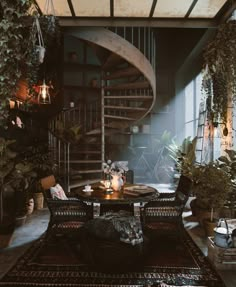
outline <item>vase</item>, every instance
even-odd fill
[[[123,181],[121,176],[119,175],[112,175],[112,179],[111,181],[112,185],[112,189],[115,191],[120,191],[123,185]]]

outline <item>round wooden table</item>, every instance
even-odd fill
[[[107,193],[107,192],[100,182],[92,185],[92,192],[90,193],[83,191],[84,187],[78,188],[75,192],[79,199],[86,202],[92,203],[94,207],[94,211],[98,206],[96,213],[100,213],[100,205],[118,205],[122,204],[126,205],[128,204],[134,206],[134,216],[140,216],[140,207],[150,201],[158,198],[159,194],[155,188],[146,185],[140,184],[126,184],[122,187],[121,191],[115,191],[111,194]],[[94,214],[95,218],[97,216]]]

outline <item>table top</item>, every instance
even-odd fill
[[[95,183],[97,184],[92,184],[92,193],[83,191],[84,187],[78,188],[75,192],[77,196],[81,199],[85,201],[96,203],[109,204],[122,204],[133,203],[148,202],[158,197],[159,195],[158,191],[154,188],[146,185],[140,184],[126,184],[122,187],[121,191],[114,191],[110,195],[100,183]]]

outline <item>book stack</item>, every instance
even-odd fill
[[[124,192],[122,193],[129,195],[139,197],[139,196],[143,196],[151,194],[154,192],[153,189],[147,186],[135,185],[136,186],[126,187],[124,188]]]

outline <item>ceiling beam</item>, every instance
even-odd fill
[[[71,15],[74,17],[76,16],[75,13],[73,5],[71,0],[67,0],[69,8],[70,8]]]
[[[236,1],[234,0],[234,3],[231,2],[230,4],[228,3],[227,2],[228,6],[227,8],[223,13],[219,13],[216,18],[217,20],[218,25],[227,21],[231,16],[233,12],[236,8]]]
[[[110,0],[110,16],[113,17],[114,15],[114,0]]]
[[[154,13],[157,2],[157,0],[153,0],[152,6],[150,12],[149,17],[152,17]]]
[[[198,1],[199,0],[193,0],[193,1],[188,10],[185,16],[185,18],[188,18],[194,8]]]
[[[154,27],[161,28],[215,28],[218,26],[218,22],[213,19],[197,19],[173,18],[169,19],[157,18],[153,19],[147,18],[122,17],[110,18],[112,17],[77,17],[73,18],[69,17],[59,17],[59,22],[62,27],[77,27],[81,26],[96,27],[107,27],[105,26],[113,27],[151,27],[156,28]]]

